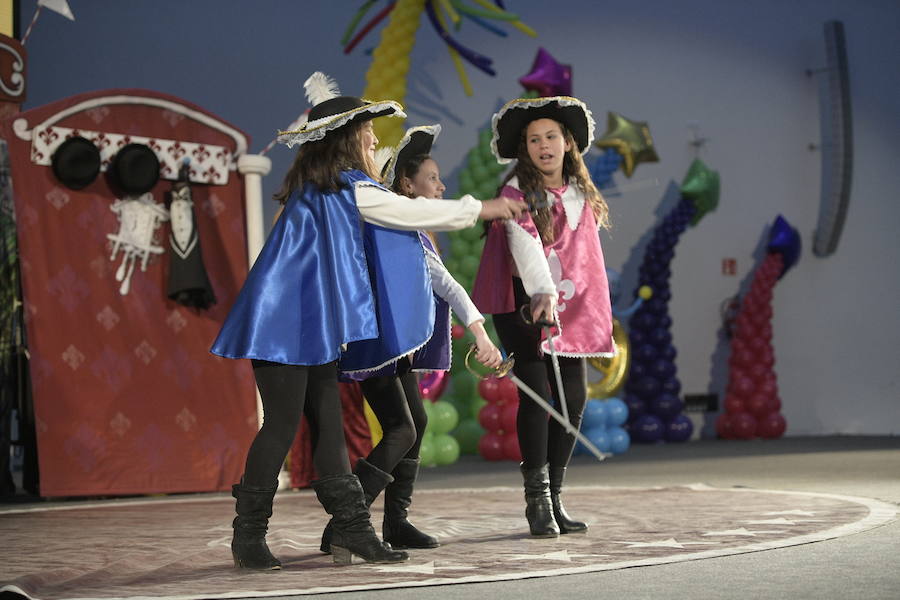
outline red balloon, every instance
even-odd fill
[[[770,406],[770,398],[764,394],[759,392],[755,392],[746,403],[746,410],[757,419],[762,419],[771,411]]]
[[[775,393],[768,396],[768,412],[780,412],[782,405],[782,403],[777,393]]]
[[[764,393],[767,397],[771,397],[777,395],[777,385],[774,380],[770,375],[771,371],[768,372],[758,383],[758,390],[760,393]]]
[[[749,347],[744,339],[739,337],[733,337],[730,344],[732,355],[739,352],[749,350]]]
[[[732,366],[736,366],[751,367],[755,362],[755,356],[751,350],[742,348],[737,351],[733,351],[729,361]]]
[[[777,412],[771,412],[758,422],[756,430],[756,435],[766,439],[774,439],[782,436],[786,429],[786,422],[783,416]]]
[[[522,462],[522,457],[517,434],[514,430],[513,432],[508,432],[502,437],[503,441],[503,452],[505,459],[517,462]]]
[[[422,398],[427,399],[436,400],[440,398],[450,379],[448,371],[434,371],[421,374],[418,383],[420,393]]]
[[[452,339],[459,339],[463,337],[465,333],[465,327],[459,324],[453,324],[451,328],[451,335]]]
[[[745,406],[743,401],[737,396],[731,395],[727,395],[724,402],[724,406],[727,414],[736,414],[740,413],[745,412]]]
[[[517,428],[518,402],[506,402],[500,405],[501,419],[500,417],[501,429],[507,434],[516,434]]]
[[[715,424],[715,428],[719,436],[724,439],[733,439],[734,436],[731,430],[731,415],[727,413],[722,413],[717,418]]]
[[[493,403],[488,403],[481,408],[478,415],[478,420],[480,425],[489,432],[495,432],[502,429],[502,414],[500,405]]]
[[[501,400],[503,402],[510,402],[518,404],[519,400],[519,390],[515,383],[507,377],[499,379]]]
[[[752,378],[748,376],[733,379],[733,389],[735,394],[743,398],[749,397],[754,391],[756,386]]]
[[[771,369],[774,365],[775,361],[774,356],[774,352],[770,346],[759,353],[758,357],[759,363],[765,366],[767,370]]]
[[[758,362],[751,367],[750,372],[750,376],[754,381],[757,387],[759,383],[766,378],[766,374],[770,371],[763,363]]]
[[[751,350],[754,354],[758,354],[762,352],[766,349],[771,347],[767,340],[765,340],[761,335],[756,335],[749,339],[748,344]]]
[[[479,381],[478,388],[479,394],[487,401],[491,403],[495,403],[500,401],[500,385],[499,380],[495,375],[491,375]]]
[[[499,434],[489,431],[480,438],[478,446],[479,452],[484,459],[492,461],[498,461],[503,459],[504,455],[504,440]]]
[[[750,439],[754,437],[756,432],[757,421],[753,416],[746,412],[732,414],[730,423],[732,432],[737,439]]]

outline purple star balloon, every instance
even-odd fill
[[[530,72],[522,77],[518,81],[525,89],[536,91],[541,97],[554,96],[572,96],[572,72],[571,65],[563,65],[557,62],[543,47],[539,48]]]

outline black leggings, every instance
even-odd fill
[[[524,323],[518,312],[493,315],[494,325],[506,353],[515,353],[515,364],[513,370],[516,376],[555,408],[562,413],[553,366],[549,354],[542,356],[540,351],[541,329]],[[569,462],[575,443],[575,436],[569,433],[540,406],[520,390],[519,395],[520,402],[517,417],[518,438],[525,468],[537,468],[549,463],[551,467],[565,467]],[[583,358],[559,357],[560,369],[570,421],[578,429],[587,397],[586,364]],[[513,278],[517,306],[530,303],[518,278]]]
[[[299,366],[253,360],[253,368],[264,411],[264,421],[248,452],[243,482],[249,487],[270,488],[276,486],[279,473],[298,429],[302,415],[306,414],[310,427],[313,451],[313,462],[319,478],[350,473],[343,427],[341,402],[337,384],[336,362],[314,366]]]
[[[402,458],[418,459],[422,436],[427,424],[427,417],[419,393],[417,380],[414,373],[409,372],[409,361],[402,358],[398,364],[397,375],[370,378],[361,382],[362,391],[382,427],[383,437],[367,457],[367,462],[390,474]]]

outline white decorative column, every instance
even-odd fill
[[[265,238],[264,216],[263,211],[261,178],[269,173],[272,165],[270,159],[264,155],[244,154],[237,158],[237,170],[244,176],[245,198],[245,207],[247,226],[247,237],[248,267],[252,267],[263,245]]]
[[[265,232],[262,199],[262,191],[261,178],[271,171],[271,161],[267,156],[248,154],[243,154],[237,158],[237,166],[239,173],[243,175],[244,179],[248,265],[248,269],[252,267],[262,248],[265,238]],[[257,389],[257,405],[258,427],[262,427],[263,419],[263,410],[261,398]]]

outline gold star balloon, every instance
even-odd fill
[[[598,148],[614,148],[623,158],[622,168],[625,175],[630,178],[638,164],[645,162],[658,162],[659,158],[655,150],[649,128],[646,122],[632,121],[617,113],[608,111],[607,130],[601,138],[594,143]]]
[[[699,159],[695,159],[689,168],[680,188],[681,194],[692,200],[696,210],[691,220],[691,225],[696,225],[703,216],[717,207],[720,193],[720,180],[718,172],[711,170]]]

